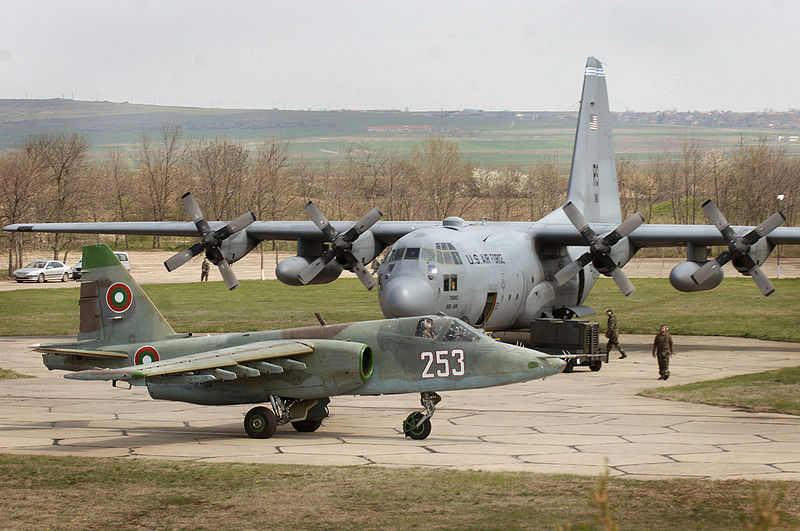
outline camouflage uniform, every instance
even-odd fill
[[[668,379],[670,375],[669,368],[669,360],[673,353],[673,342],[671,336],[667,330],[666,326],[662,326],[663,334],[660,331],[655,337],[652,352],[653,357],[656,357],[658,361],[660,379],[664,380]]]
[[[208,279],[210,268],[210,264],[208,260],[204,260],[201,267],[201,281],[208,281]]]
[[[626,353],[620,345],[618,339],[619,337],[617,316],[609,309],[607,311],[608,319],[606,332],[605,334],[608,339],[606,350],[610,353],[613,346],[620,352],[620,359],[623,359],[627,357]]]

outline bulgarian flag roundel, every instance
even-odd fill
[[[134,361],[135,365],[137,365],[159,361],[159,355],[156,349],[152,346],[147,345],[139,348],[136,352],[134,357]]]
[[[133,301],[133,296],[130,288],[125,283],[117,282],[110,286],[106,294],[106,302],[111,310],[117,313],[122,313],[129,309]]]

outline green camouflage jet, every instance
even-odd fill
[[[566,364],[562,359],[526,348],[502,343],[454,317],[435,315],[278,330],[199,336],[175,332],[105,243],[83,247],[83,279],[80,294],[80,330],[76,342],[36,345],[47,368],[77,371],[65,376],[70,379],[119,381],[146,386],[152,398],[210,405],[269,403],[270,407],[256,406],[245,415],[244,426],[249,437],[270,438],[278,426],[290,422],[297,431],[312,432],[321,427],[331,396],[421,393],[422,410],[411,413],[402,424],[405,436],[424,440],[431,431],[430,419],[440,398],[437,392],[494,386],[543,378],[561,372]]]

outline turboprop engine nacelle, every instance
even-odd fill
[[[690,276],[704,264],[702,262],[686,261],[677,265],[671,270],[669,278],[671,285],[676,289],[683,292],[690,292],[708,290],[717,287],[722,281],[724,277],[722,269],[718,269],[706,280],[698,285]]]
[[[299,286],[303,285],[299,278],[300,273],[306,269],[316,258],[298,256],[294,256],[285,259],[280,262],[276,268],[276,276],[283,283],[294,286]],[[319,284],[332,282],[340,276],[343,270],[336,260],[331,260],[308,284]]]

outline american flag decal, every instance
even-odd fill
[[[589,129],[595,131],[599,130],[598,129],[598,120],[597,115],[591,115],[591,118],[589,124]]]

